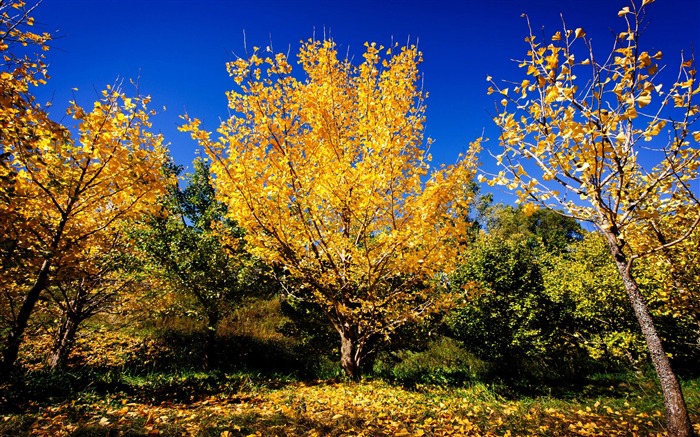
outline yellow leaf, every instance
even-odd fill
[[[642,108],[649,104],[651,101],[651,96],[648,92],[637,97],[636,101],[639,105],[640,108]]]
[[[539,208],[539,206],[535,204],[531,203],[527,203],[523,205],[523,213],[528,217],[535,213]]]
[[[621,17],[628,13],[630,13],[629,7],[623,7],[618,13],[618,17]]]
[[[575,37],[578,38],[582,37],[586,35],[585,31],[581,28],[577,28],[575,31]]]
[[[643,0],[642,3],[642,7],[644,7],[648,5],[649,4],[653,3],[656,0]]]
[[[620,131],[616,136],[615,138],[617,142],[623,142],[625,141],[627,137],[624,131]]]

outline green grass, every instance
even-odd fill
[[[658,386],[651,374],[621,373],[596,374],[559,384],[522,383],[488,378],[488,366],[460,348],[457,342],[439,336],[421,349],[388,351],[377,358],[374,369],[361,383],[344,382],[332,350],[326,355],[307,355],[294,338],[283,336],[276,328],[286,321],[279,311],[279,302],[257,302],[228,316],[219,333],[219,351],[215,365],[206,371],[199,363],[201,326],[194,322],[176,318],[154,324],[114,330],[109,318],[94,320],[87,325],[65,371],[53,373],[46,370],[41,357],[51,337],[39,331],[23,348],[23,369],[0,388],[0,436],[106,436],[190,435],[227,437],[256,435],[299,436],[349,436],[442,435],[505,436],[509,435],[566,436],[643,436],[663,433],[663,405]],[[700,424],[700,378],[682,382],[693,423]]]
[[[32,387],[28,396],[19,382],[2,388],[3,403],[0,409],[0,435],[157,435],[252,435],[416,435],[568,435],[653,435],[663,432],[662,402],[650,378],[599,375],[594,385],[610,384],[605,391],[597,389],[569,392],[561,396],[508,397],[484,383],[473,383],[458,387],[429,384],[416,384],[410,388],[377,380],[366,380],[362,382],[307,381],[251,374],[194,371],[178,374],[151,373],[139,375],[127,373],[121,375],[93,373],[82,375],[64,376],[69,382],[57,377],[41,379],[47,375],[27,374],[24,387]],[[684,388],[694,423],[700,423],[700,380],[684,382]],[[86,381],[93,378],[93,384],[79,386],[76,381]],[[73,390],[64,389],[72,384]]]

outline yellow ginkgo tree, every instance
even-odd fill
[[[239,90],[227,92],[231,117],[220,125],[218,140],[213,140],[194,118],[185,127],[212,158],[217,194],[228,207],[228,215],[248,231],[246,236],[254,253],[278,269],[280,281],[292,295],[318,304],[340,336],[341,365],[348,376],[357,379],[364,359],[377,339],[388,336],[400,324],[423,317],[446,301],[446,274],[456,265],[462,240],[466,235],[464,217],[471,195],[468,189],[475,169],[473,154],[463,158],[455,165],[430,173],[428,152],[424,140],[424,94],[418,86],[421,54],[414,46],[387,49],[368,43],[360,66],[338,57],[336,44],[331,40],[309,41],[301,45],[298,57],[304,77],[292,74],[292,66],[283,54],[260,55],[257,49],[250,57],[232,62],[227,67]]]
[[[593,223],[606,239],[644,337],[663,392],[669,436],[687,436],[693,433],[682,392],[635,278],[634,261],[648,255],[657,255],[691,237],[700,224],[700,203],[698,199],[700,179],[700,131],[693,129],[699,113],[697,99],[700,89],[696,79],[696,67],[693,58],[683,57],[670,86],[662,86],[661,77],[670,73],[658,65],[662,53],[644,51],[639,44],[642,37],[642,19],[651,1],[645,0],[623,8],[618,15],[625,24],[610,52],[595,53],[584,29],[564,29],[542,41],[531,32],[526,39],[529,51],[519,66],[525,69],[525,79],[500,86],[490,78],[490,92],[500,95],[500,104],[495,120],[500,130],[500,143],[504,150],[496,157],[503,170],[489,179],[491,184],[504,185],[513,190],[530,208],[538,206],[559,209],[578,219]]]
[[[157,196],[165,191],[165,178],[162,168],[169,158],[161,136],[151,133],[147,97],[128,98],[119,88],[108,87],[90,109],[85,109],[73,101],[67,111],[75,123],[70,128],[51,120],[47,109],[36,102],[30,89],[46,80],[46,69],[41,60],[19,55],[35,43],[45,49],[50,36],[39,36],[27,30],[32,21],[23,1],[0,2],[0,50],[5,61],[0,76],[0,125],[1,130],[0,219],[2,262],[0,305],[6,336],[1,346],[0,377],[6,377],[16,361],[20,345],[30,317],[42,293],[59,274],[72,269],[88,271],[93,260],[86,249],[93,243],[118,230],[123,221],[154,205]]]

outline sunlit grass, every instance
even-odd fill
[[[242,374],[210,374],[198,372],[181,375],[124,376],[119,383],[120,390],[99,394],[89,390],[73,398],[53,401],[31,400],[18,411],[3,411],[0,415],[0,433],[4,435],[120,435],[199,435],[237,436],[260,435],[296,436],[301,435],[335,436],[348,435],[383,436],[395,435],[430,436],[460,435],[487,436],[521,435],[644,436],[663,433],[663,415],[658,395],[633,386],[602,396],[569,398],[548,396],[510,399],[497,394],[488,386],[480,384],[457,388],[422,385],[409,389],[376,380],[357,383],[321,381],[307,382],[246,376]],[[684,386],[694,423],[700,423],[699,381],[691,381]],[[202,395],[189,397],[170,396],[173,392],[183,393],[182,386]]]

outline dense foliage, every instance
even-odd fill
[[[638,35],[648,0],[619,11],[627,29],[618,36],[613,54],[598,65],[583,29],[559,31],[543,44],[529,34],[525,78],[512,93],[491,80],[492,90],[505,98],[495,120],[501,131],[503,171],[489,181],[517,190],[518,206],[497,204],[474,183],[480,139],[453,166],[430,169],[429,140],[424,140],[425,94],[419,87],[421,54],[414,46],[386,48],[367,43],[360,64],[339,56],[332,40],[302,42],[295,73],[287,55],[254,53],[227,66],[237,88],[227,93],[232,114],[220,125],[216,141],[192,118],[184,126],[206,151],[180,180],[181,167],[171,161],[163,137],[152,132],[148,96],[128,96],[119,84],[107,87],[90,109],[70,102],[67,122],[57,122],[31,92],[49,79],[43,54],[52,36],[32,32],[31,8],[17,0],[0,3],[0,147],[0,433],[44,435],[123,433],[205,433],[220,435],[511,435],[625,435],[658,433],[666,426],[672,435],[691,435],[700,422],[697,380],[700,357],[700,206],[697,192],[700,133],[692,130],[699,112],[693,59],[682,60],[678,82],[662,93],[656,84],[660,56],[640,50]],[[584,86],[573,72],[583,67],[594,74]],[[658,112],[640,124],[641,110],[656,105]],[[658,141],[660,154],[639,146],[645,140]],[[658,159],[655,167],[643,168],[641,153]],[[670,131],[666,144],[656,137]]]
[[[212,141],[210,133],[200,128],[201,122],[193,118],[183,127],[210,155],[219,197],[228,208],[228,215],[248,230],[246,237],[252,252],[280,271],[280,283],[293,282],[286,290],[296,298],[313,302],[323,311],[340,336],[341,363],[348,376],[358,379],[364,359],[372,352],[372,344],[406,322],[420,319],[450,303],[444,295],[448,288],[438,279],[454,269],[464,248],[460,243],[466,233],[466,222],[459,217],[468,207],[479,142],[473,144],[469,154],[455,165],[430,172],[430,156],[422,138],[425,120],[424,94],[418,86],[421,54],[415,46],[388,48],[367,43],[362,62],[356,67],[349,58],[339,58],[336,44],[331,40],[303,42],[297,58],[305,77],[298,80],[286,55],[273,53],[267,56],[257,53],[227,64],[237,88],[226,94],[233,113],[218,129],[221,138]]]

